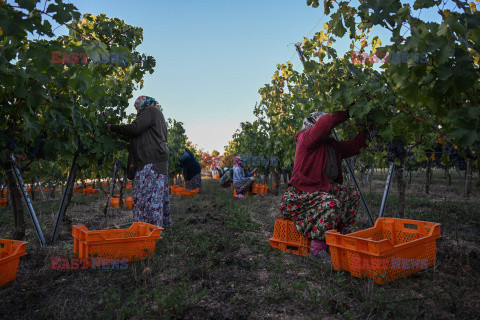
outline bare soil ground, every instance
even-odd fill
[[[27,255],[22,257],[16,280],[0,289],[0,319],[275,319],[480,319],[480,208],[479,188],[475,188],[473,197],[463,198],[460,180],[454,179],[454,185],[448,188],[441,173],[436,173],[430,196],[423,193],[423,175],[414,175],[407,189],[407,203],[406,218],[442,223],[442,238],[437,241],[437,266],[382,286],[377,285],[369,279],[358,279],[345,272],[333,271],[331,266],[305,257],[284,253],[270,247],[268,241],[272,235],[281,195],[257,195],[241,199],[232,198],[232,189],[221,189],[217,180],[204,180],[204,192],[191,199],[172,196],[173,225],[162,233],[154,256],[146,260],[129,264],[127,270],[53,270],[51,261],[52,257],[73,258],[73,241],[70,224],[63,224],[57,246],[39,247],[29,221]],[[75,195],[67,214],[74,224],[84,224],[90,229],[111,229],[132,222],[132,211],[120,209],[113,210],[109,216],[102,215],[104,195],[92,196]],[[34,205],[46,237],[50,237],[59,200],[53,201],[36,201]],[[371,185],[363,188],[373,213],[378,211],[386,175],[377,172]],[[13,228],[12,214],[8,209],[0,209],[0,238],[9,238]],[[398,200],[394,186],[385,216],[397,216]],[[357,229],[369,228],[368,220],[364,217],[358,222]]]

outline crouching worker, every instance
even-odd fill
[[[183,174],[185,182],[185,188],[188,190],[202,189],[201,172],[201,167],[194,155],[189,149],[185,148],[185,152],[182,156],[179,161],[183,169]]]
[[[328,262],[329,256],[325,239],[325,232],[334,229],[344,234],[350,232],[350,228],[354,224],[356,212],[359,204],[359,193],[356,187],[342,187],[343,179],[341,164],[342,159],[348,158],[359,154],[360,149],[366,145],[366,133],[358,133],[355,139],[346,141],[336,141],[330,135],[335,127],[348,119],[348,112],[339,111],[331,114],[320,112],[313,112],[309,118],[304,118],[302,130],[295,135],[297,143],[292,177],[283,198],[281,209],[283,216],[293,220],[298,231],[311,240],[311,257],[318,258]]]
[[[220,186],[223,188],[227,188],[230,187],[230,183],[233,183],[233,167],[232,169],[224,168],[224,173],[222,177],[221,178]]]
[[[237,194],[236,197],[240,198],[244,198],[244,193],[250,189],[255,180],[253,176],[256,171],[256,169],[248,173],[244,167],[244,162],[241,157],[237,156],[234,161],[233,178],[233,186],[236,190]]]

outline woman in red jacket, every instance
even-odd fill
[[[344,141],[337,141],[330,137],[331,131],[338,125],[348,119],[348,112],[340,111],[330,114],[319,112],[312,113],[309,118],[304,119],[302,130],[298,132],[295,138],[297,142],[293,173],[281,205],[282,216],[293,219],[297,229],[308,238],[311,239],[311,256],[328,260],[327,246],[325,242],[325,231],[333,229],[346,234],[350,231],[350,227],[354,224],[356,212],[359,204],[359,193],[356,187],[342,187],[343,179],[341,164],[342,159],[348,158],[359,154],[360,149],[366,145],[366,137],[365,133],[359,133],[355,139]]]

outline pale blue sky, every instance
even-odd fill
[[[145,88],[135,93],[135,97],[141,94],[154,97],[163,107],[165,116],[183,122],[188,138],[206,151],[218,150],[222,153],[225,146],[242,121],[254,121],[252,112],[255,102],[261,100],[258,91],[264,84],[269,82],[277,64],[291,60],[296,68],[302,69],[292,44],[323,29],[323,22],[327,21],[323,14],[323,8],[308,7],[305,0],[187,0],[181,1],[167,0],[140,0],[134,1],[112,0],[82,0],[72,1],[82,13],[104,14],[122,19],[128,24],[142,27],[144,31],[144,42],[137,50],[155,58],[157,63],[154,74],[145,76]],[[335,48],[341,52],[349,50],[347,41],[337,42]],[[128,111],[135,112],[133,106]],[[57,28],[57,34],[62,32]]]

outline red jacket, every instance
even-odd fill
[[[304,192],[314,192],[320,190],[325,192],[329,192],[331,187],[330,181],[326,176],[325,170],[328,150],[326,142],[328,139],[335,148],[337,159],[337,164],[339,168],[339,177],[333,181],[340,184],[344,182],[341,167],[341,160],[347,158],[354,156],[359,154],[360,149],[366,146],[366,135],[363,133],[359,133],[354,140],[337,141],[329,137],[330,134],[334,127],[347,120],[349,115],[344,111],[339,111],[334,113],[323,115],[310,129],[298,132],[295,139],[297,142],[293,173],[289,184]]]

